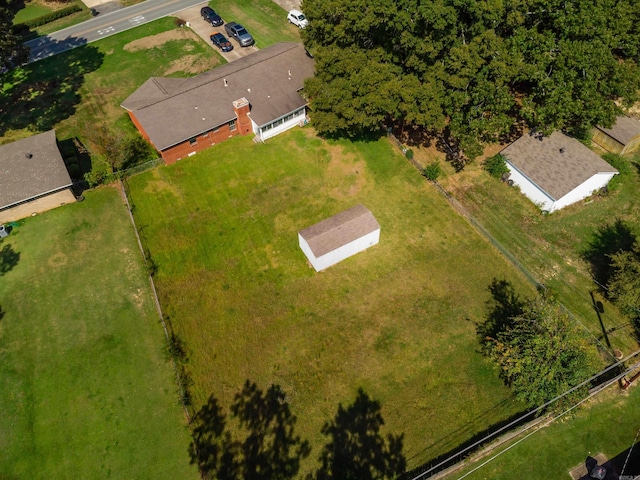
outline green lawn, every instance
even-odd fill
[[[189,440],[184,414],[179,406],[172,366],[163,354],[164,336],[153,301],[138,246],[120,193],[114,188],[107,187],[86,193],[86,200],[25,220],[1,243],[3,275],[0,279],[0,303],[3,313],[0,322],[0,432],[0,478],[115,478],[197,478],[197,470],[190,466],[187,451]]]
[[[239,0],[232,2],[221,0],[211,0],[209,4],[227,23],[232,21],[243,24],[255,39],[257,48],[262,48],[278,42],[288,41],[301,42],[298,28],[288,23],[287,14],[281,7],[271,0]]]
[[[479,355],[473,320],[482,318],[488,294],[487,287],[494,277],[509,279],[525,292],[531,290],[512,268],[449,207],[445,200],[396,153],[386,141],[328,143],[314,137],[312,129],[296,129],[257,146],[249,138],[235,138],[177,164],[129,178],[128,182],[138,224],[158,268],[156,279],[162,303],[177,332],[187,344],[196,407],[213,392],[226,406],[247,378],[264,387],[273,382],[283,386],[299,419],[300,433],[315,445],[310,462],[318,457],[321,425],[333,416],[339,402],[349,403],[360,386],[381,402],[389,431],[404,432],[410,468],[441,455],[483,430],[520,410],[490,363]],[[380,244],[321,273],[315,273],[298,247],[297,231],[359,203],[370,208],[382,226]]]
[[[55,10],[47,5],[37,2],[31,2],[26,4],[23,8],[16,13],[13,19],[13,24],[22,23],[43,16]]]
[[[471,165],[463,172],[449,176],[442,181],[443,186],[454,194],[511,253],[542,283],[552,290],[574,315],[597,337],[604,343],[601,326],[592,304],[590,292],[594,292],[596,300],[603,301],[605,310],[602,319],[612,345],[628,355],[639,347],[628,319],[621,315],[613,305],[606,301],[591,278],[588,262],[584,260],[583,253],[592,241],[598,229],[619,219],[626,223],[639,235],[640,199],[637,193],[640,188],[640,180],[637,169],[631,165],[632,159],[626,159],[628,164],[624,173],[614,180],[617,185],[609,196],[591,198],[588,203],[580,202],[547,216],[542,215],[537,207],[518,191],[491,177],[477,165]]]
[[[176,27],[174,18],[165,18],[14,70],[0,78],[0,142],[4,143],[53,128],[57,128],[57,135],[60,140],[77,137],[84,142],[96,125],[100,123],[131,133],[134,129],[120,103],[136,89],[152,76],[188,76],[206,71],[223,62],[222,58],[190,30]]]
[[[469,480],[492,479],[490,480],[533,479],[565,480],[570,478],[569,471],[585,461],[588,455],[594,456],[601,452],[611,461],[620,475],[640,426],[640,390],[636,385],[627,393],[620,393],[615,386],[613,391],[604,392],[568,421],[560,420],[540,430],[474,472],[470,473],[474,469],[507,447],[495,451],[490,455],[447,477],[451,479],[465,478]],[[636,443],[623,474],[632,478],[640,474],[640,443]]]

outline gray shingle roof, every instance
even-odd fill
[[[610,129],[598,126],[597,128],[624,145],[626,145],[634,139],[640,136],[640,122],[627,116],[618,116],[615,123]]]
[[[0,209],[4,209],[24,201],[71,186],[72,182],[58,148],[54,129],[46,132],[0,146]]]
[[[299,233],[309,246],[316,258],[347,244],[380,228],[379,224],[373,215],[367,208],[362,205],[358,205],[300,231]]]
[[[314,74],[314,62],[306,53],[302,43],[278,43],[257,52],[194,77],[186,79],[160,78],[151,78],[122,103],[122,107],[133,112],[155,146],[162,150],[226,123],[236,117],[232,102],[243,97],[249,100],[251,107],[250,117],[259,127],[304,106],[306,102],[298,92],[304,85],[304,80]]]
[[[538,136],[534,134],[524,135],[510,145],[503,149],[501,153],[509,162],[513,166],[527,177],[552,198],[558,200],[597,173],[612,172],[617,174],[618,171],[577,140],[567,136],[560,132],[554,132],[548,136]]]

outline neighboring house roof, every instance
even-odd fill
[[[55,129],[46,132],[0,146],[0,209],[4,209],[25,201],[72,186],[72,182],[61,155],[56,142]]]
[[[352,208],[311,226],[299,232],[300,236],[305,240],[316,258],[356,240],[380,228],[379,224],[373,215],[367,208],[362,205],[358,205]]]
[[[303,88],[305,79],[314,75],[314,63],[300,43],[278,43],[257,52],[194,77],[185,79],[165,78],[152,78],[147,81],[122,103],[122,107],[133,112],[156,148],[162,150],[205,132],[236,118],[232,102],[243,97],[247,98],[251,105],[250,117],[257,125],[262,126],[306,105],[306,101],[298,92]]]
[[[622,144],[625,145],[629,143],[640,135],[640,122],[627,116],[618,116],[615,123],[610,129],[598,126],[597,128]]]
[[[597,173],[618,173],[618,171],[577,140],[567,136],[560,132],[554,132],[548,136],[544,136],[532,133],[521,137],[503,150],[501,153],[509,163],[555,200],[560,199]]]

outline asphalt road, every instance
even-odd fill
[[[175,13],[200,3],[204,0],[147,0],[141,3],[103,15],[99,15],[85,22],[25,43],[31,49],[29,62],[33,62],[100,39]]]

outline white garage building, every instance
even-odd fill
[[[380,225],[370,211],[361,204],[300,231],[298,235],[300,247],[316,271],[323,270],[378,243],[380,234]]]
[[[552,212],[579,201],[591,195],[596,191],[605,186],[618,171],[577,140],[557,131],[548,136],[532,133],[521,137],[503,150],[501,154],[505,159],[510,172],[510,180],[521,189],[523,194],[545,211]]]

